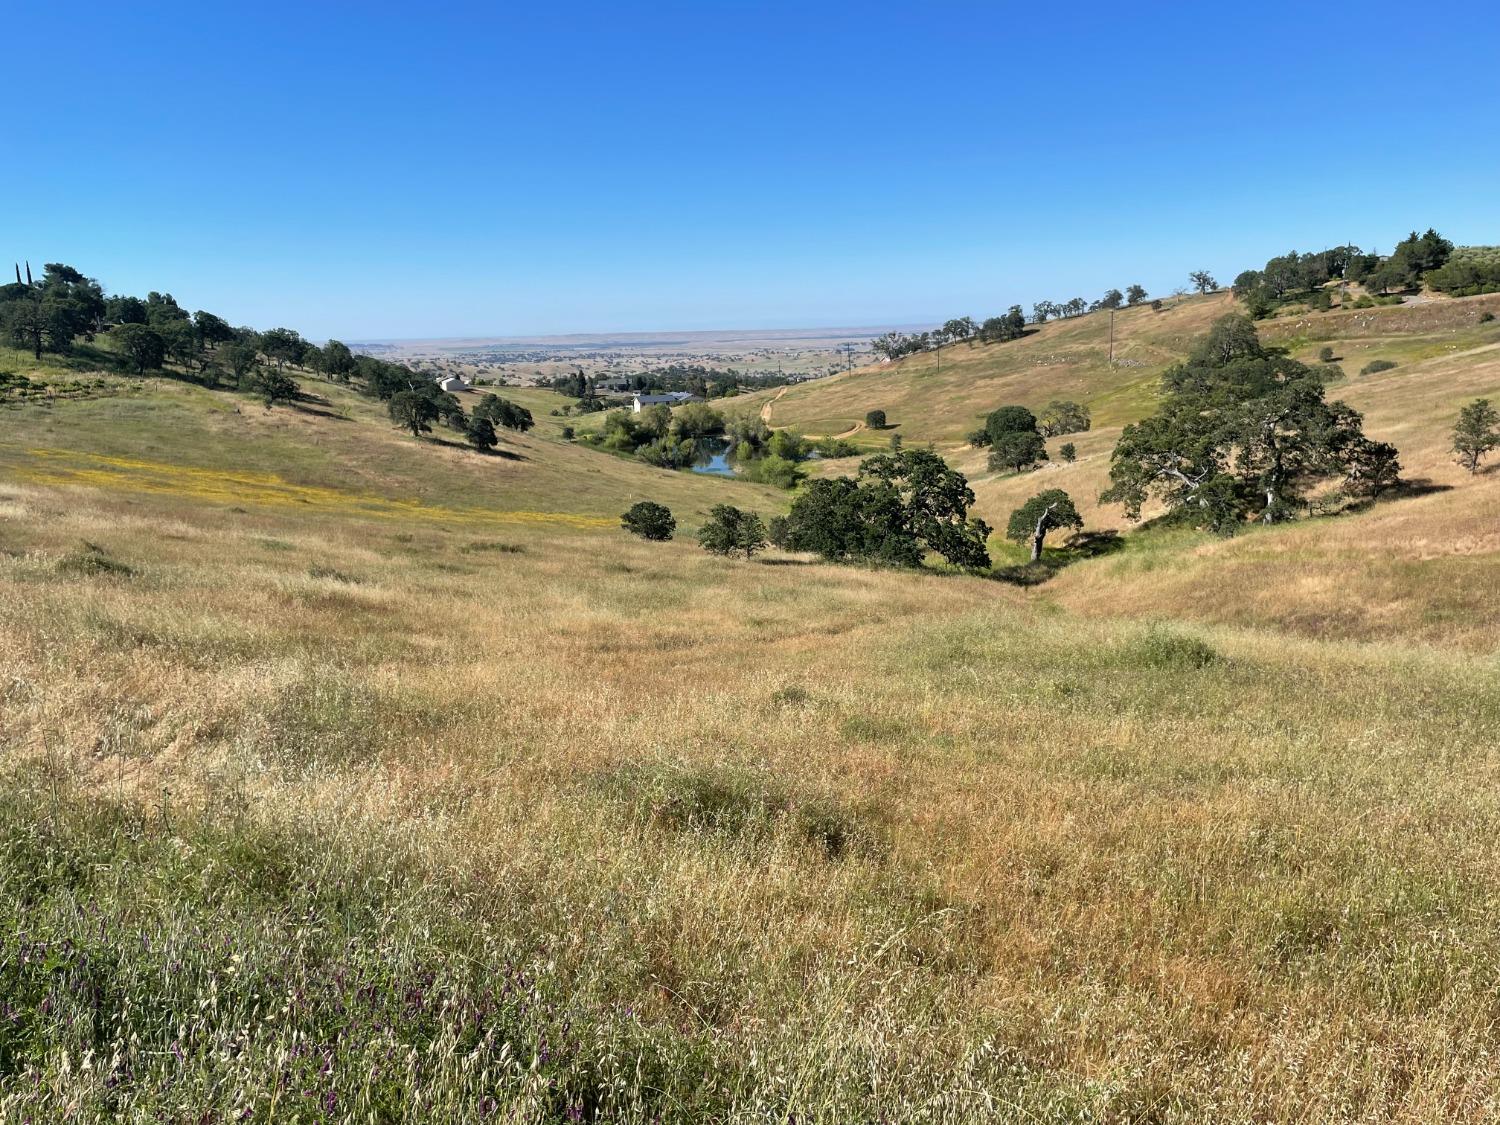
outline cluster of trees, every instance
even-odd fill
[[[1044,409],[1040,418],[1023,405],[1009,405],[998,408],[987,416],[983,427],[971,433],[968,439],[973,447],[990,447],[989,467],[993,471],[1020,472],[1048,459],[1045,442],[1047,438],[1088,431],[1092,422],[1087,407],[1072,401],[1054,400]]]
[[[1001,342],[1017,339],[1024,335],[1027,321],[1020,305],[1014,305],[1004,314],[987,318],[981,323],[968,316],[950,319],[941,326],[932,330],[909,334],[891,331],[873,341],[872,350],[878,355],[891,360],[910,354],[938,349],[950,344],[968,342]]]
[[[700,456],[700,440],[724,433],[725,423],[723,416],[705,403],[688,403],[675,413],[663,403],[651,406],[637,414],[621,409],[611,411],[605,418],[602,430],[581,439],[592,446],[614,452],[634,455],[650,464],[665,468],[687,468]]]
[[[1025,407],[1013,405],[998,408],[987,417],[984,429],[979,433],[971,436],[971,442],[990,447],[988,462],[990,470],[1020,472],[1048,459],[1044,440],[1035,415]]]
[[[1464,247],[1455,249],[1444,264],[1424,274],[1424,282],[1435,290],[1457,296],[1472,296],[1484,293],[1500,292],[1500,247]]]
[[[289,328],[275,328],[262,332],[234,325],[207,310],[188,311],[171,294],[152,291],[143,298],[127,295],[106,296],[100,283],[63,263],[48,263],[38,281],[28,267],[15,266],[15,282],[0,287],[0,334],[40,359],[45,352],[63,353],[103,336],[119,359],[136,374],[163,370],[171,362],[212,388],[227,382],[237,390],[261,394],[268,404],[296,399],[301,389],[287,369],[309,370],[343,382],[362,377],[386,399],[414,378],[409,368],[353,354],[344,343],[333,339],[320,349]]]
[[[790,384],[794,379],[782,373],[747,373],[731,368],[723,369],[697,364],[678,363],[660,366],[643,372],[621,376],[630,392],[655,394],[671,391],[686,391],[708,400],[736,396],[742,393]],[[577,409],[584,413],[604,408],[599,387],[604,378],[587,375],[581,369],[547,380],[546,385],[563,395],[579,400]]]
[[[791,489],[805,477],[799,464],[811,458],[838,459],[858,455],[859,448],[847,440],[830,437],[808,438],[791,429],[774,430],[758,416],[732,420],[726,425],[724,436],[729,444],[729,453],[748,480]]]
[[[1133,307],[1145,302],[1149,295],[1146,289],[1138,284],[1131,284],[1123,291],[1111,288],[1100,298],[1090,302],[1081,297],[1076,297],[1064,302],[1041,301],[1033,304],[1032,323],[1041,324],[1052,318],[1065,319],[1097,311]]]
[[[104,324],[106,301],[101,285],[71,267],[58,263],[46,264],[41,280],[34,280],[28,262],[24,282],[17,264],[15,283],[0,287],[0,327],[17,347],[29,349],[39,361],[44,351],[64,352],[81,336],[91,341]]]
[[[405,386],[385,396],[389,416],[394,424],[409,430],[415,438],[431,431],[433,423],[441,421],[452,430],[462,433],[474,448],[484,451],[492,450],[499,442],[498,427],[524,432],[532,428],[535,419],[527,408],[492,394],[485,395],[469,415],[455,396],[443,390],[431,379],[413,375]]]
[[[895,331],[890,331],[872,341],[872,349],[876,355],[888,360],[894,360],[909,354],[913,354],[930,350],[934,347],[934,337],[932,332],[908,334]]]
[[[1416,288],[1435,272],[1444,282],[1458,283],[1459,277],[1448,278],[1440,272],[1455,250],[1452,243],[1431,229],[1420,235],[1414,232],[1399,243],[1388,257],[1365,251],[1351,244],[1309,253],[1290,252],[1271,258],[1262,269],[1245,270],[1236,277],[1232,288],[1256,320],[1293,301],[1304,302],[1317,309],[1331,306],[1331,296],[1324,287],[1335,280],[1362,284],[1369,293],[1380,294]]]
[[[725,437],[729,444],[729,452],[748,479],[784,488],[794,488],[805,476],[800,466],[814,451],[814,443],[791,429],[773,430],[759,417],[735,419],[726,427]]]
[[[1346,494],[1373,494],[1396,482],[1400,467],[1395,447],[1365,437],[1360,414],[1342,402],[1325,401],[1325,382],[1338,374],[1335,366],[1309,367],[1261,344],[1250,318],[1234,314],[1220,319],[1187,359],[1163,375],[1163,402],[1156,414],[1125,428],[1111,458],[1111,484],[1100,499],[1121,504],[1134,519],[1148,499],[1160,500],[1176,518],[1226,534],[1234,532],[1254,510],[1265,523],[1288,518],[1311,485],[1338,477]]]
[[[931,451],[919,450],[872,456],[861,464],[858,478],[842,477],[811,482],[793,503],[788,516],[773,518],[768,529],[758,515],[729,505],[715,505],[698,534],[698,543],[713,554],[750,558],[770,542],[783,549],[814,552],[831,561],[919,568],[929,550],[953,565],[978,571],[990,567],[987,524],[967,515],[975,499],[964,477]],[[1010,515],[1006,538],[1029,546],[1032,562],[1040,560],[1046,537],[1055,530],[1083,527],[1082,519],[1067,492],[1051,488],[1033,497]],[[664,505],[641,500],[621,516],[624,530],[650,541],[667,541],[675,534],[676,520]]]
[[[928,550],[935,552],[955,566],[982,570],[990,564],[986,543],[990,530],[982,520],[968,517],[975,497],[963,475],[952,469],[936,454],[927,450],[909,450],[875,455],[862,461],[857,476],[812,480],[796,497],[787,516],[772,521],[771,540],[783,549],[813,551],[832,561],[854,560],[910,567],[919,566]]]
[[[1027,324],[1042,324],[1053,318],[1069,318],[1100,310],[1136,306],[1146,301],[1149,295],[1146,288],[1133,283],[1124,290],[1110,289],[1100,298],[1091,302],[1079,296],[1063,302],[1042,301],[1034,304],[1029,319],[1019,305],[1012,305],[1005,314],[988,318],[979,324],[967,316],[948,320],[941,327],[918,333],[888,332],[871,343],[876,355],[893,360],[909,354],[938,349],[952,343],[969,342],[1002,342],[1020,338],[1025,334]],[[1218,288],[1205,273],[1206,284]]]
[[[578,439],[596,448],[633,456],[661,468],[686,469],[700,460],[706,447],[715,452],[721,449],[736,462],[746,479],[790,489],[805,479],[800,464],[815,455],[830,458],[850,456],[858,451],[850,442],[829,438],[809,439],[789,429],[774,430],[758,417],[728,420],[706,403],[689,403],[673,411],[663,403],[646,408],[637,414],[622,409],[609,412],[600,431]]]
[[[766,526],[759,515],[727,504],[720,504],[712,507],[697,535],[698,542],[707,552],[727,557],[741,553],[747,560],[766,547],[768,541]],[[621,517],[622,528],[646,540],[659,542],[671,540],[676,530],[676,520],[666,506],[650,501],[641,501],[633,505]]]

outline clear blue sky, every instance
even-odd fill
[[[1226,4],[800,3],[126,3],[12,4],[4,42],[11,97],[0,215],[9,257],[68,261],[119,292],[172,291],[184,304],[262,328],[284,323],[318,339],[701,328],[910,323],[1140,284],[1168,292],[1200,265],[1226,279],[1273,253],[1349,240],[1386,249],[1410,227],[1434,225],[1456,241],[1500,243],[1500,26],[1491,3]]]

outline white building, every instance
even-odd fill
[[[639,414],[644,408],[659,404],[671,407],[691,402],[703,401],[700,396],[684,391],[676,391],[657,394],[635,394],[632,399],[632,411]]]

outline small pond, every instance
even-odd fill
[[[727,440],[715,437],[705,437],[698,440],[698,455],[692,466],[692,471],[698,473],[735,477],[736,473],[729,461],[730,445]]]

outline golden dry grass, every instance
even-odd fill
[[[220,398],[170,386],[138,398],[8,412],[24,440],[0,445],[0,742],[4,751],[1,981],[20,1016],[0,1027],[0,1118],[232,1118],[331,1119],[564,1120],[574,1108],[603,1120],[1443,1121],[1500,1119],[1495,1000],[1500,983],[1500,808],[1489,793],[1500,756],[1494,477],[1466,480],[1445,462],[1436,422],[1412,424],[1402,455],[1444,491],[1225,542],[1162,535],[1069,569],[1037,592],[985,580],[831,567],[788,557],[722,563],[684,542],[648,546],[594,522],[648,482],[687,508],[767,491],[650,470],[536,435],[513,440],[516,463],[406,442],[333,390],[331,417],[224,413]],[[1472,398],[1494,377],[1486,352],[1434,357],[1348,387],[1379,437],[1443,397]],[[526,1003],[469,1035],[468,1004],[524,967]],[[446,997],[440,1011],[384,1008],[416,988]],[[75,952],[24,961],[36,941]],[[298,1044],[319,1045],[311,1067],[297,1070]],[[266,1015],[266,989],[294,997]]]

